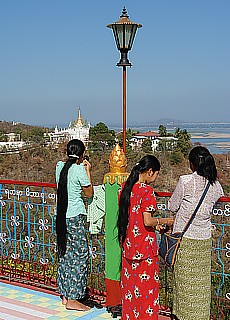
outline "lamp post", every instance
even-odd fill
[[[127,66],[131,67],[132,65],[128,59],[128,53],[132,48],[132,47],[137,29],[143,26],[134,22],[130,21],[126,8],[124,7],[122,11],[122,14],[117,22],[107,25],[107,27],[112,29],[117,47],[121,54],[120,61],[116,65],[123,68],[123,150],[126,154],[126,68]]]

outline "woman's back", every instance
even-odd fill
[[[196,208],[208,183],[210,183],[209,188],[197,212],[195,217],[182,239],[176,258],[173,276],[173,313],[179,320],[192,320],[197,319],[202,320],[206,320],[210,319],[211,288],[211,253],[212,245],[211,232],[212,228],[211,219],[211,215],[213,207],[217,200],[224,194],[221,186],[217,179],[217,171],[214,158],[210,153],[208,149],[202,146],[196,146],[189,152],[189,161],[192,174],[184,175],[180,177],[177,185],[169,202],[169,207],[172,211],[177,212],[173,229],[174,232],[181,232]]]
[[[172,211],[177,213],[174,224],[173,231],[176,232],[181,232],[194,211],[201,197],[205,187],[207,183],[207,179],[197,174],[196,171],[191,174],[181,176],[179,180],[175,190],[172,196],[169,201],[169,209]],[[207,239],[211,237],[211,212],[214,205],[219,198],[223,195],[223,191],[220,183],[217,181],[211,185],[198,211],[194,220],[185,234],[185,237],[195,239]]]
[[[70,167],[68,172],[67,179],[68,204],[66,215],[67,218],[75,216],[79,214],[86,214],[86,211],[85,206],[83,202],[82,195],[82,186],[86,186],[90,184],[90,182],[86,173],[84,167],[83,163],[79,164],[79,165],[75,163]],[[61,170],[62,170],[65,164],[64,162],[60,161],[57,163],[56,170],[56,182],[58,183],[60,175]]]
[[[130,199],[129,222],[127,229],[127,236],[124,242],[123,247],[123,255],[130,259],[147,259],[150,255],[150,250],[152,255],[157,255],[157,246],[156,235],[153,228],[145,226],[143,218],[143,212],[153,210],[151,211],[156,211],[156,200],[153,188],[145,183],[138,183],[133,186],[131,195]],[[138,253],[138,257],[136,257],[137,251]]]

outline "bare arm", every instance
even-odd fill
[[[173,225],[174,221],[175,220],[171,217],[167,218],[158,218],[152,217],[150,212],[143,212],[144,224],[146,226],[156,227],[161,225],[165,224],[170,227]]]
[[[84,194],[87,198],[91,198],[93,195],[93,188],[91,176],[91,165],[87,160],[83,160],[84,167],[85,169],[90,182],[90,185],[88,186],[82,186],[82,189]]]

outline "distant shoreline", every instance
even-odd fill
[[[224,151],[229,152],[230,150],[230,133],[221,133],[215,132],[201,133],[197,133],[197,132],[193,134],[191,132],[191,139],[193,139],[193,142],[197,140],[199,143],[201,138],[204,141],[208,141],[208,145],[212,144],[212,139],[215,139],[215,140],[214,144],[217,149],[226,150]],[[225,139],[229,139],[229,141],[216,141],[216,139]]]
[[[206,133],[202,133],[198,134],[199,133],[191,134],[191,138],[194,139],[204,138],[211,139],[215,138],[222,139],[229,138],[230,140],[230,132],[229,134],[225,133],[210,132]]]

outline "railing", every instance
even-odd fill
[[[5,180],[0,180],[0,256],[1,260],[0,265],[0,278],[10,281],[15,281],[44,288],[55,291],[57,287],[57,264],[56,243],[55,224],[54,219],[56,207],[56,185],[48,183],[29,182]],[[104,282],[104,235],[103,231],[97,235],[89,235],[90,269],[89,281],[92,286],[102,291],[105,291]]]
[[[15,281],[56,291],[57,285],[57,266],[56,241],[54,219],[56,204],[56,185],[48,183],[29,182],[5,180],[0,180],[0,278],[10,281]],[[230,319],[230,313],[230,227],[230,198],[221,198],[212,213],[213,233],[212,274],[212,309],[213,319]],[[105,267],[104,266],[105,259],[104,248],[104,225],[101,232],[96,235],[89,234],[90,270],[89,285],[94,288],[101,291],[105,291],[104,274]],[[170,304],[171,294],[170,282],[171,272],[162,265],[162,278],[161,282],[162,286],[161,295],[164,302]],[[158,202],[158,210],[162,216],[167,216],[168,212],[167,198],[172,194],[162,192],[157,194]]]
[[[0,180],[0,243],[1,257],[0,274],[2,279],[12,280],[53,289],[56,287],[56,279],[57,269],[55,236],[54,223],[54,215],[56,200],[55,184],[45,183],[33,183],[18,181]]]

